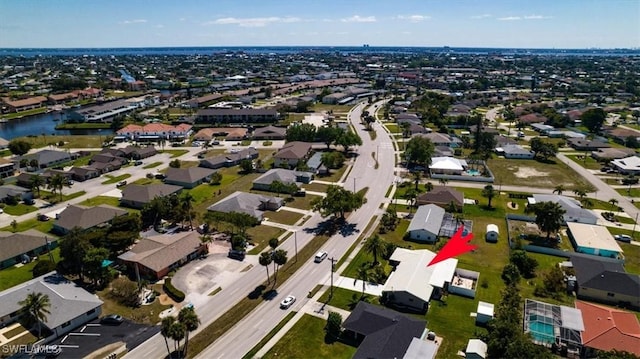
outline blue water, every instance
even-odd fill
[[[510,56],[527,55],[558,56],[636,56],[640,55],[640,50],[634,49],[528,49],[506,48],[458,47],[389,47],[327,46],[230,46],[226,47],[151,47],[129,48],[0,48],[0,56],[23,56],[27,57],[40,56],[77,56],[88,55],[92,56],[127,55],[207,55],[230,52],[242,52],[250,54],[285,54],[305,52],[369,53],[416,53],[483,54],[498,54]]]
[[[545,323],[535,320],[535,316],[533,316],[533,320],[529,322],[529,332],[534,339],[539,342],[543,342],[551,344],[555,342],[554,328],[553,324],[549,324]],[[539,318],[544,320],[544,317]]]
[[[19,137],[28,136],[71,135],[108,135],[113,133],[113,130],[109,129],[96,130],[94,129],[68,130],[56,130],[55,127],[61,119],[65,119],[64,115],[56,112],[52,112],[44,114],[32,116],[11,120],[5,123],[0,123],[0,137],[9,140]]]

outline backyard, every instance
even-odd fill
[[[33,275],[32,271],[33,269],[40,259],[44,259],[49,260],[49,254],[41,254],[38,259],[24,265],[10,267],[5,269],[0,270],[0,291],[7,289],[11,287],[27,281],[33,279]],[[53,256],[54,262],[58,263],[60,260],[60,252],[59,248],[56,248],[51,251]]]
[[[515,159],[504,159],[494,158],[487,161],[487,165],[494,175],[496,183],[500,185],[522,185],[523,181],[530,183],[535,183],[536,187],[549,188],[553,188],[559,185],[563,185],[568,190],[588,187],[588,183],[579,175],[564,163],[544,163],[533,160]]]

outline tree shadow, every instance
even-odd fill
[[[257,299],[263,294],[263,292],[266,288],[267,287],[263,285],[259,285],[252,291],[247,295],[247,298],[252,300]]]
[[[311,233],[315,235],[328,235],[330,236],[336,233],[339,227],[334,219],[330,218],[321,222],[315,227],[308,227],[303,229],[307,233]]]
[[[270,290],[262,294],[262,298],[267,301],[273,300],[278,294],[277,290],[273,289]]]
[[[339,231],[342,236],[345,237],[354,233],[358,233],[361,231],[360,230],[356,228],[356,224],[354,223],[343,223],[340,227]]]

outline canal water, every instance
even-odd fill
[[[114,132],[110,129],[92,129],[56,130],[55,128],[60,122],[65,120],[65,114],[58,112],[51,112],[49,113],[10,120],[8,122],[0,123],[0,138],[11,140],[18,137],[29,136],[33,136],[68,135],[108,135]]]

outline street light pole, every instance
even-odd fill
[[[354,184],[353,185],[353,192],[356,193],[356,179],[354,176],[353,180]]]
[[[635,221],[633,226],[632,235],[632,241],[635,238],[635,236],[634,238],[636,226],[638,219],[638,214],[640,213],[636,213],[636,216]]]
[[[298,256],[297,243],[297,231],[298,230],[294,231],[294,238],[295,254],[295,263],[297,263]]]
[[[332,257],[330,258],[331,266],[331,280],[330,293],[330,297],[328,298],[332,298],[333,294],[333,277],[335,261],[336,262],[338,261]]]

